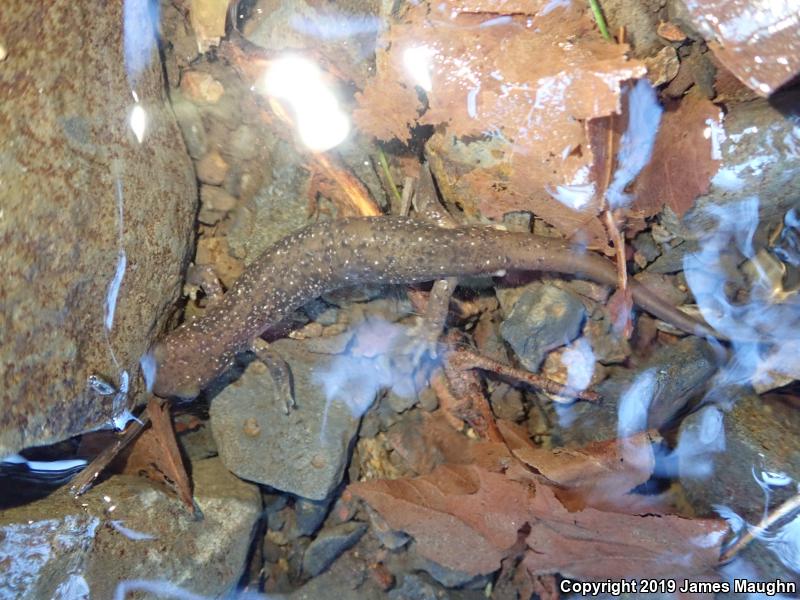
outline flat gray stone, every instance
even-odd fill
[[[418,576],[413,574],[407,574],[403,576],[399,586],[388,593],[387,596],[390,600],[438,600],[438,596],[436,588],[426,582]]]
[[[311,536],[318,530],[324,521],[330,509],[330,502],[324,501],[313,501],[303,498],[298,498],[294,504],[295,518],[295,522],[299,536]]]
[[[620,369],[600,385],[599,391],[604,399],[601,404],[579,403],[558,408],[562,417],[553,432],[565,446],[582,446],[591,442],[617,438],[620,434],[620,428],[629,435],[651,428],[661,428],[677,415],[692,400],[702,395],[718,367],[718,360],[711,346],[700,338],[688,337],[675,344],[661,348],[645,361],[634,369]]]
[[[736,203],[748,198],[757,198],[759,223],[754,242],[756,247],[764,245],[776,224],[783,220],[786,211],[795,206],[800,195],[800,130],[795,123],[800,111],[799,93],[795,91],[772,99],[773,103],[781,105],[779,111],[764,99],[732,105],[725,119],[725,139],[721,143],[722,164],[712,180],[709,192],[696,200],[695,207],[686,214],[683,220],[684,230],[677,232],[687,239],[702,237],[714,229],[718,220],[710,207]]]
[[[0,512],[0,561],[4,572],[0,579],[0,598],[30,599],[51,598],[70,600],[82,598],[112,598],[120,582],[140,579],[165,581],[191,592],[216,597],[232,591],[244,570],[253,532],[261,511],[261,499],[257,487],[242,481],[227,472],[218,458],[195,462],[191,467],[196,500],[205,518],[195,520],[180,502],[144,478],[125,475],[113,477],[97,486],[76,501],[60,492],[30,504]]]
[[[301,168],[303,159],[290,143],[271,137],[263,139],[269,159],[269,176],[265,177],[259,189],[251,199],[238,207],[233,213],[233,218],[230,222],[227,240],[234,255],[248,264],[254,260],[268,247],[290,234],[302,228],[310,223],[308,212],[309,205],[308,196],[310,178],[307,172]]]
[[[297,407],[286,415],[274,381],[265,367],[257,361],[250,364],[239,380],[226,387],[212,402],[210,412],[211,424],[221,457],[227,468],[240,477],[312,500],[323,500],[338,485],[344,474],[352,439],[356,434],[361,415],[374,400],[377,389],[374,385],[362,386],[361,374],[369,380],[371,374],[365,369],[373,361],[360,361],[344,356],[309,352],[309,343],[284,338],[271,345],[290,365]]]
[[[571,293],[548,284],[539,283],[532,285],[519,297],[509,315],[500,328],[501,335],[512,347],[523,365],[532,372],[537,372],[547,352],[569,343],[579,335],[585,316],[585,309],[583,303]]]
[[[303,559],[303,571],[312,577],[321,573],[326,569],[346,550],[358,542],[367,529],[367,523],[348,522],[336,526],[324,529],[319,534],[311,543],[306,550]]]

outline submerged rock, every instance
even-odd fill
[[[243,573],[254,527],[260,515],[261,501],[256,486],[240,481],[225,470],[218,458],[195,462],[192,466],[196,500],[203,514],[203,520],[194,519],[178,500],[142,478],[124,475],[112,477],[76,500],[59,492],[43,500],[0,513],[0,598],[36,599],[41,598],[112,598],[119,583],[135,580],[150,580],[212,597],[231,591]]]
[[[577,297],[570,293],[548,284],[534,284],[517,300],[510,314],[500,327],[501,336],[510,344],[525,367],[534,373],[538,370],[547,352],[570,342],[579,335],[585,315],[584,306]]]
[[[702,394],[718,367],[718,360],[711,346],[701,338],[689,337],[675,344],[661,348],[634,370],[620,369],[609,379],[602,383],[599,390],[604,400],[601,404],[578,403],[558,408],[560,421],[554,431],[557,436],[563,436],[564,443],[569,446],[615,438],[619,435],[630,435],[651,428],[660,428],[666,425],[684,409],[688,402]]]
[[[307,548],[303,560],[303,570],[311,576],[315,576],[327,569],[340,554],[358,542],[367,529],[367,523],[349,522],[332,527],[323,529]]]
[[[765,245],[775,225],[782,221],[786,212],[797,205],[797,199],[800,195],[800,128],[797,124],[799,112],[798,92],[794,91],[773,99],[771,104],[764,99],[732,106],[725,118],[725,137],[719,140],[719,154],[722,160],[718,171],[712,179],[710,191],[696,200],[695,207],[686,214],[682,226],[675,228],[682,237],[691,239],[714,230],[719,221],[719,213],[714,207],[729,207],[751,197],[757,201],[759,224],[755,237],[756,248]],[[740,225],[755,225],[749,222]]]
[[[676,454],[683,487],[690,502],[700,514],[719,514],[727,519],[732,513],[752,525],[758,524],[766,510],[772,510],[796,493],[800,481],[800,441],[796,433],[800,428],[800,411],[779,396],[760,396],[740,391],[725,394],[726,398],[737,398],[729,413],[711,405],[685,419],[681,427]],[[764,541],[755,540],[742,556],[757,571],[759,580],[799,580],[798,575],[787,568],[793,555],[782,542],[793,537],[790,520],[777,523],[763,536]]]
[[[297,407],[287,415],[276,384],[265,366],[258,362],[251,363],[240,379],[227,387],[213,399],[210,412],[212,429],[223,461],[232,472],[241,477],[312,500],[323,500],[338,485],[343,476],[352,439],[356,434],[361,414],[374,400],[376,388],[362,389],[355,380],[334,381],[335,370],[331,365],[343,356],[311,353],[307,342],[287,339],[275,342],[272,347],[290,364]],[[332,394],[330,403],[326,395],[326,389]],[[324,379],[329,372],[331,379]]]
[[[112,395],[98,396],[87,388],[87,378],[95,373],[119,386],[126,372],[133,395],[143,388],[137,375],[139,359],[165,324],[167,308],[180,293],[181,275],[192,233],[196,200],[194,172],[166,96],[156,37],[156,24],[150,21],[146,3],[112,3],[100,10],[80,9],[66,0],[37,5],[22,1],[6,0],[0,13],[0,29],[7,54],[0,71],[0,191],[3,278],[0,287],[0,458],[27,446],[48,444],[97,427],[116,414]],[[130,48],[130,35],[136,39],[136,48]]]

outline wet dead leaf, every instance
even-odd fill
[[[499,569],[501,561],[510,553],[518,538],[518,532],[528,520],[527,506],[531,500],[527,487],[511,481],[501,474],[489,472],[474,466],[456,465],[443,465],[434,470],[431,474],[412,479],[401,479],[390,481],[375,481],[352,484],[349,488],[353,494],[362,498],[384,518],[393,529],[404,531],[415,538],[420,554],[446,567],[472,574],[487,574]]]
[[[411,414],[389,429],[387,437],[395,452],[418,474],[428,474],[436,467],[442,464],[476,464],[489,471],[498,472],[506,471],[515,461],[506,444],[481,440],[471,439],[453,428],[442,413],[440,409],[432,414]]]
[[[721,158],[720,149],[722,129],[722,116],[719,108],[699,94],[690,93],[678,103],[668,107],[662,118],[651,161],[644,168],[634,184],[635,201],[634,208],[642,211],[648,216],[656,214],[667,204],[680,217],[691,209],[697,197],[708,191],[711,179],[718,169]]]
[[[600,208],[591,191],[590,167],[593,161],[582,122],[620,111],[620,87],[624,81],[645,75],[643,64],[625,59],[626,46],[606,43],[596,31],[583,3],[523,3],[506,2],[502,7],[478,1],[469,3],[427,5],[422,3],[411,9],[381,37],[384,50],[378,53],[377,73],[358,98],[360,107],[353,118],[362,130],[384,140],[391,136],[408,139],[410,124],[431,124],[442,128],[446,140],[479,141],[480,168],[446,169],[456,181],[444,182],[445,186],[471,189],[481,213],[493,219],[515,210],[532,211],[570,237],[582,229],[590,242],[605,246],[603,227],[595,217]],[[418,100],[414,87],[425,91],[427,107]],[[498,16],[497,10],[514,13]]]
[[[585,580],[621,579],[640,576],[655,577],[679,577],[710,573],[719,562],[721,543],[728,527],[722,520],[689,519],[673,515],[646,514],[641,515],[602,511],[591,507],[571,513],[560,502],[551,488],[540,484],[537,488],[535,500],[529,508],[531,531],[527,538],[529,550],[524,562],[532,574],[560,573],[564,576]]]
[[[405,142],[411,137],[411,130],[416,123],[417,109],[420,105],[418,97],[413,88],[402,83],[392,76],[390,72],[380,72],[370,81],[363,91],[354,95],[360,107],[353,112],[353,118],[361,130],[372,135],[381,140],[389,140],[396,138]]]
[[[168,404],[151,398],[146,409],[150,419],[150,427],[143,431],[130,448],[125,458],[124,473],[143,475],[156,482],[164,484],[174,491],[183,504],[194,514],[195,509],[192,494],[191,484],[178,448],[169,411]]]
[[[505,15],[535,15],[552,3],[551,0],[447,0],[436,4],[444,10],[448,10],[460,13],[477,13]]]
[[[381,514],[390,526],[414,536],[420,554],[444,566],[476,575],[490,573],[500,568],[502,559],[516,552],[519,534],[524,533],[527,547],[524,563],[531,575],[561,574],[579,579],[595,579],[691,575],[709,572],[718,563],[720,543],[728,526],[719,520],[696,520],[667,515],[642,515],[607,512],[592,508],[571,512],[561,503],[552,487],[534,480],[519,482],[473,465],[442,465],[428,475],[415,478],[352,484],[349,489]]]
[[[742,82],[762,96],[768,96],[780,87],[792,81],[800,71],[800,23],[797,2],[776,2],[762,5],[748,2],[732,2],[728,0],[705,0],[701,2],[685,3],[690,18],[709,43],[709,46],[723,64],[735,74]]]
[[[507,421],[498,421],[498,426],[507,444],[514,456],[543,475],[549,480],[562,486],[582,490],[588,495],[592,494],[605,499],[621,496],[648,480],[652,474],[655,462],[651,445],[660,439],[656,432],[643,432],[626,439],[595,442],[581,448],[557,448],[550,450],[537,447],[532,444],[526,431],[518,425]]]
[[[721,542],[728,526],[721,520],[691,519],[649,511],[638,512],[624,494],[651,477],[654,461],[651,444],[658,440],[657,433],[647,432],[626,439],[595,443],[580,449],[544,450],[533,445],[524,429],[507,421],[497,422],[505,443],[471,440],[450,428],[445,419],[433,415],[410,422],[402,432],[396,430],[389,435],[395,450],[408,458],[412,446],[431,444],[431,456],[411,461],[417,470],[435,468],[419,477],[351,484],[349,491],[366,501],[394,529],[403,531],[414,537],[420,554],[446,567],[477,575],[495,571],[502,566],[507,587],[523,590],[548,582],[540,577],[556,573],[583,580],[668,576],[697,576],[711,572],[718,562]]]

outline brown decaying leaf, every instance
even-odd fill
[[[648,480],[652,474],[655,463],[652,445],[662,438],[654,431],[643,432],[629,438],[594,442],[582,448],[557,448],[550,450],[537,447],[532,444],[525,430],[510,421],[499,421],[498,425],[506,444],[515,457],[561,488],[558,493],[559,499],[570,508],[580,508],[587,506],[615,512],[652,511],[661,509],[659,498],[628,494],[631,490]]]
[[[697,197],[708,191],[711,179],[718,170],[721,156],[714,158],[716,131],[722,131],[722,118],[720,109],[699,94],[689,93],[679,103],[667,106],[660,125],[651,160],[638,177],[634,185],[635,200],[633,207],[644,212],[648,216],[657,214],[666,203],[679,216],[684,215],[694,204]]]
[[[718,562],[720,544],[727,528],[723,521],[691,519],[668,515],[641,515],[607,512],[592,508],[571,512],[558,499],[553,488],[535,480],[519,482],[473,465],[442,465],[430,474],[412,479],[374,481],[352,484],[349,489],[381,514],[392,528],[404,531],[414,537],[420,554],[446,567],[476,575],[490,573],[500,568],[502,560],[512,553],[520,531],[529,526],[524,563],[532,575],[558,574],[584,580],[629,578],[633,577],[688,576],[710,572]]]
[[[535,15],[551,2],[548,0],[446,0],[442,2],[436,4],[443,10],[449,10],[461,13],[477,13],[507,15],[515,14],[522,15]]]
[[[504,420],[497,423],[506,443],[472,440],[450,429],[443,418],[428,417],[404,434],[406,438],[416,429],[420,440],[403,439],[400,445],[408,449],[425,444],[434,459],[416,456],[417,471],[439,465],[419,477],[354,483],[348,489],[375,509],[391,527],[414,536],[420,554],[447,567],[473,574],[485,574],[499,569],[505,558],[524,556],[522,563],[531,577],[556,573],[583,580],[648,576],[690,577],[707,574],[718,564],[720,545],[728,526],[721,520],[686,519],[675,515],[633,512],[624,494],[650,477],[654,463],[651,444],[658,439],[656,433],[646,432],[627,439],[595,443],[581,449],[543,450],[534,446],[522,428]],[[523,581],[508,570],[508,576],[529,587],[532,580]],[[504,569],[513,570],[513,564],[506,561]]]
[[[130,448],[123,472],[137,474],[144,474],[154,481],[165,484],[175,491],[182,503],[194,514],[195,509],[190,481],[178,448],[170,416],[168,404],[151,397],[148,403],[147,412],[150,418],[150,427],[146,429]]]
[[[362,92],[356,93],[355,97],[359,107],[354,110],[353,115],[354,121],[362,131],[367,132],[381,140],[389,140],[393,138],[405,141],[411,137],[411,129],[415,122],[419,100],[413,88],[407,86],[392,78],[390,74],[379,71]]]
[[[656,577],[687,577],[709,573],[718,565],[720,546],[727,529],[725,521],[706,519],[688,519],[673,515],[641,515],[606,512],[591,508],[570,513],[559,501],[550,487],[539,485],[533,506],[529,506],[531,513],[531,531],[527,539],[529,551],[524,561],[530,572],[537,574],[560,573],[566,577],[587,580],[621,579],[639,576]]]
[[[473,188],[482,214],[492,219],[514,210],[532,211],[569,236],[588,228],[588,241],[606,247],[602,226],[596,218],[599,207],[595,199],[576,211],[551,196],[559,186],[588,185],[592,159],[581,121],[620,111],[620,83],[645,75],[643,64],[625,59],[626,46],[606,43],[598,34],[582,2],[538,11],[540,3],[531,3],[519,14],[497,17],[496,9],[481,2],[451,4],[420,4],[406,12],[403,22],[394,24],[382,37],[382,45],[389,50],[378,52],[376,75],[359,97],[360,108],[353,117],[362,130],[382,139],[390,137],[408,138],[407,123],[445,125],[448,139],[473,136],[492,141],[494,149],[479,168],[463,174],[461,186]],[[430,60],[430,87],[427,111],[421,115],[422,106],[413,92],[416,83],[406,67],[407,51],[419,52]]]
[[[763,96],[768,96],[778,88],[788,83],[800,73],[800,21],[796,2],[775,2],[762,5],[745,2],[725,0],[706,0],[686,3],[687,12],[697,28],[709,42],[709,46],[722,63],[744,83]]]
[[[491,573],[499,568],[501,560],[509,554],[517,541],[519,531],[529,519],[528,506],[533,499],[531,491],[525,486],[510,481],[502,474],[489,472],[471,465],[441,465],[430,474],[412,479],[385,480],[351,484],[350,491],[363,499],[383,517],[393,529],[401,530],[413,536],[422,555],[446,567],[477,575]]]
[[[656,432],[642,432],[629,438],[608,440],[592,443],[582,448],[559,448],[548,450],[534,446],[523,428],[509,421],[501,420],[498,425],[505,441],[514,456],[535,469],[549,480],[562,486],[583,489],[604,489],[607,493],[606,497],[620,496],[648,480],[656,463],[651,445],[661,439]]]

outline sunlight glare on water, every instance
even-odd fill
[[[340,108],[338,100],[329,86],[325,83],[322,72],[316,64],[303,57],[289,55],[275,60],[255,87],[259,93],[285,101],[291,108],[296,120],[297,131],[303,143],[310,149],[316,151],[326,151],[338,145],[345,140],[350,130],[350,123],[348,118]]]

